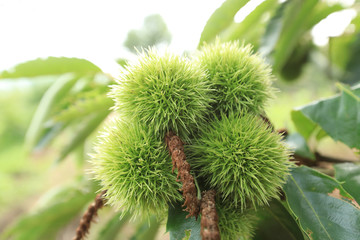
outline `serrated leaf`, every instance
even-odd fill
[[[80,124],[78,128],[74,131],[73,137],[69,140],[68,144],[64,147],[56,161],[56,164],[61,162],[70,153],[86,140],[86,139],[103,121],[108,115],[110,111],[105,109],[105,111],[95,113],[88,117],[88,119],[84,122]]]
[[[20,217],[14,224],[4,231],[0,238],[3,239],[29,240],[48,239],[55,239],[57,232],[81,212],[88,202],[94,200],[96,188],[95,184],[86,179],[81,179],[79,181],[72,182],[72,184],[53,189],[48,192],[42,197],[34,208],[27,214]]]
[[[196,220],[195,221],[195,217],[186,218],[187,214],[188,213],[182,210],[181,204],[178,204],[174,206],[169,206],[168,217],[168,219],[166,227],[167,232],[170,232],[170,240],[183,240],[184,238],[187,240],[199,240],[201,239],[200,234],[200,217]]]
[[[258,211],[257,214],[260,219],[257,229],[255,233],[254,240],[281,240],[285,239],[292,240],[303,240],[304,238],[303,234],[298,225],[291,215],[279,200],[272,200],[269,204]],[[276,232],[276,234],[273,233]]]
[[[38,142],[40,137],[44,131],[44,126],[43,126],[53,107],[57,104],[60,99],[64,98],[76,82],[78,78],[72,74],[65,74],[61,76],[51,85],[42,98],[39,104],[33,117],[30,125],[26,134],[25,141],[28,149],[32,149]]]
[[[360,149],[360,118],[358,117],[360,114],[360,87],[358,87],[353,90],[348,89],[341,85],[339,85],[342,91],[341,95],[315,102],[292,111],[292,119],[298,131],[307,139],[316,131],[317,127],[319,127],[324,130],[327,134],[335,140],[340,141],[352,148],[356,148]]]
[[[335,171],[335,176],[338,181],[342,182],[342,185],[347,192],[352,196],[353,196],[357,203],[360,204],[360,166],[352,163],[344,163],[342,164],[338,164],[334,165]]]
[[[288,180],[284,188],[286,195],[287,201],[293,213],[299,220],[300,225],[310,239],[317,240],[324,240],[328,239],[335,240],[356,240],[360,235],[360,210],[351,203],[351,196],[344,190],[339,182],[332,178],[307,167],[302,166],[292,169],[291,175]]]
[[[10,78],[31,77],[45,75],[58,75],[66,73],[75,73],[79,75],[94,74],[101,71],[101,69],[92,63],[84,59],[75,58],[57,57],[50,57],[45,59],[41,59],[41,58],[25,62],[17,65],[11,70],[4,71],[0,73],[0,78]]]
[[[286,139],[287,144],[294,150],[297,155],[310,159],[315,160],[315,156],[314,153],[311,152],[307,144],[305,139],[300,134],[296,133],[288,136]]]
[[[224,30],[233,23],[234,17],[236,14],[249,0],[226,0],[219,8],[215,10],[215,11],[208,20],[203,30],[200,38],[199,47],[205,42],[209,42],[213,41],[220,32]]]

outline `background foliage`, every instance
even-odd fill
[[[284,188],[284,200],[276,200],[257,212],[258,224],[254,239],[357,239],[360,234],[360,179],[360,172],[358,152],[360,145],[360,93],[359,89],[360,55],[360,4],[357,0],[349,6],[337,1],[315,0],[295,0],[287,1],[265,0],[240,22],[235,22],[234,17],[250,0],[226,0],[210,17],[201,34],[199,48],[205,42],[213,42],[218,35],[220,41],[239,40],[249,43],[272,65],[274,74],[278,79],[274,86],[281,90],[266,112],[276,128],[287,127],[290,133],[286,140],[295,150],[295,159],[308,166],[295,167]],[[0,239],[71,239],[80,216],[99,188],[86,172],[89,167],[87,161],[94,135],[111,116],[111,107],[115,104],[106,96],[115,78],[105,73],[91,62],[83,59],[50,57],[20,64],[13,68],[0,73],[0,151],[0,204],[7,207],[0,208]],[[128,222],[129,215],[119,220],[120,214],[107,207],[100,214],[101,221],[93,226],[88,239],[152,239],[164,237],[165,228],[163,223],[152,217],[148,220]],[[125,43],[126,47],[146,47],[150,45],[168,43],[171,39],[166,25],[158,15],[146,18],[143,29],[131,31]],[[315,26],[332,14],[351,9],[357,13],[340,36],[329,36],[326,46],[316,46],[311,32]],[[186,236],[190,239],[198,239],[199,224],[192,219],[179,218],[178,206],[169,209],[169,220],[166,227],[171,239],[180,239]],[[127,63],[126,59],[119,59],[119,68]]]

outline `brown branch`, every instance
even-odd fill
[[[201,231],[200,233],[202,237],[202,240],[220,240],[220,234],[218,224],[218,216],[216,211],[215,198],[216,193],[215,190],[208,190],[210,191],[205,191],[202,193],[201,208]]]
[[[178,180],[179,176],[182,183],[182,189],[183,195],[185,199],[183,206],[186,206],[185,212],[186,211],[190,213],[186,216],[187,218],[193,216],[197,217],[199,213],[199,201],[197,197],[197,193],[194,178],[190,173],[190,164],[186,160],[186,156],[184,152],[184,148],[183,143],[179,137],[172,132],[168,132],[165,137],[165,140],[169,150],[169,152],[172,158],[173,170],[172,168],[173,173],[176,167],[178,171],[177,178]]]
[[[97,211],[104,206],[105,202],[103,196],[106,194],[107,190],[104,190],[95,197],[95,201],[89,206],[87,210],[84,214],[80,221],[78,228],[76,230],[76,234],[73,240],[81,240],[85,238],[89,231],[91,223],[92,222],[94,217],[97,216]]]

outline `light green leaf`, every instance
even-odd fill
[[[245,36],[251,31],[255,29],[256,30],[260,30],[257,28],[253,28],[256,26],[260,23],[264,14],[268,13],[277,7],[277,0],[266,0],[263,2],[245,18],[242,22],[238,23],[233,22],[228,28],[221,36],[221,37],[224,41],[228,41],[240,39],[244,39],[244,35]]]
[[[341,164],[338,164],[334,165],[335,171],[335,176],[338,181],[342,182],[342,185],[347,192],[352,196],[353,196],[357,203],[360,204],[360,165],[358,165],[351,163],[345,163]]]
[[[100,125],[110,112],[110,111],[105,109],[105,111],[95,113],[91,116],[84,122],[79,125],[78,129],[75,130],[73,136],[69,141],[68,143],[63,149],[60,154],[60,155],[56,161],[55,160],[56,164],[61,162],[70,153],[86,140],[87,137]]]
[[[32,149],[38,142],[40,137],[44,131],[44,124],[52,109],[61,99],[65,97],[70,90],[75,84],[78,78],[72,74],[65,74],[61,76],[51,85],[42,98],[32,119],[31,123],[26,134],[25,141],[28,149]]]
[[[286,195],[287,201],[293,213],[298,219],[301,226],[310,239],[317,240],[324,240],[328,239],[335,240],[356,240],[360,235],[360,211],[356,206],[351,203],[351,196],[342,188],[341,184],[332,178],[307,167],[302,166],[293,169],[289,178],[284,188]]]
[[[124,213],[118,212],[120,213],[115,214],[104,226],[100,231],[98,235],[97,239],[102,240],[114,240],[118,239],[118,235],[121,231],[124,226],[128,221],[130,217],[128,214],[122,217],[120,216]]]
[[[92,63],[84,59],[75,58],[57,57],[50,57],[46,59],[37,59],[22,63],[14,67],[13,69],[1,72],[0,74],[0,78],[9,78],[32,77],[44,75],[58,75],[66,73],[75,73],[79,75],[91,75],[96,73],[101,72],[101,69]]]
[[[142,240],[144,239],[151,240],[155,239],[156,236],[160,226],[160,222],[157,220],[155,216],[151,216],[150,219],[147,219],[140,223],[137,228],[135,234],[129,239],[132,240]]]
[[[50,239],[56,239],[57,232],[79,214],[88,203],[88,202],[94,200],[96,188],[95,184],[86,179],[81,179],[74,182],[70,185],[52,189],[42,197],[34,208],[27,214],[20,217],[14,224],[4,231],[2,235],[0,235],[0,239],[29,240]]]
[[[195,221],[195,217],[186,218],[187,214],[187,212],[183,211],[183,210],[180,203],[175,206],[169,206],[168,219],[166,227],[166,231],[170,232],[170,240],[181,240],[185,238],[187,240],[199,240],[201,239],[200,234],[200,218],[196,220]]]
[[[234,17],[236,14],[249,0],[226,0],[212,15],[208,20],[204,28],[200,38],[199,47],[205,42],[209,43],[215,39],[217,35],[227,28],[227,27],[233,23]]]
[[[312,103],[296,110],[292,111],[292,119],[298,131],[307,139],[315,132],[318,126],[326,132],[331,137],[335,140],[340,141],[346,144],[350,147],[360,149],[360,117],[359,119],[360,111],[360,87],[358,87],[353,90],[348,89],[341,85],[338,85],[342,91],[341,95]]]

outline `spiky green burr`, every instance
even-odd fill
[[[216,119],[206,127],[202,129],[200,136],[189,147],[189,158],[190,164],[198,169],[199,175],[205,179],[210,188],[214,188],[229,205],[243,209],[265,204],[272,198],[276,198],[280,188],[288,176],[290,163],[289,160],[289,150],[283,145],[280,134],[271,132],[267,125],[256,115],[249,113],[230,113],[228,116],[222,115],[220,120]]]
[[[219,218],[219,225],[220,235],[222,240],[228,240],[241,239],[239,240],[251,239],[255,229],[257,218],[253,210],[242,211],[238,209],[231,207],[225,205],[227,204],[221,204],[217,207],[217,211]]]
[[[114,119],[106,128],[104,133],[99,137],[95,147],[95,152],[92,156],[93,171],[96,179],[100,181],[104,190],[107,189],[107,195],[108,203],[127,212],[137,215],[147,215],[151,214],[162,215],[168,209],[168,204],[183,199],[178,190],[181,186],[176,180],[176,175],[172,173],[172,163],[169,154],[163,141],[155,136],[153,129],[149,128],[145,125],[137,122],[127,123]]]
[[[208,73],[208,78],[215,88],[215,103],[213,103],[214,113],[218,116],[222,113],[228,114],[231,111],[250,111],[258,113],[263,113],[268,100],[272,97],[273,90],[271,86],[271,82],[273,78],[271,74],[271,68],[264,61],[261,57],[256,54],[252,53],[252,46],[242,44],[237,41],[222,43],[217,39],[214,44],[205,44],[202,48],[197,57],[194,58],[194,62],[200,63]]]
[[[185,140],[189,140],[189,136],[199,127],[204,120],[205,116],[212,101],[210,86],[205,73],[200,67],[179,56],[167,52],[161,55],[154,48],[147,51],[143,52],[136,63],[128,66],[125,72],[118,81],[118,84],[113,86],[111,95],[115,101],[115,106],[121,115],[133,121],[137,121],[153,129],[162,137],[170,130],[174,131],[178,135]]]

